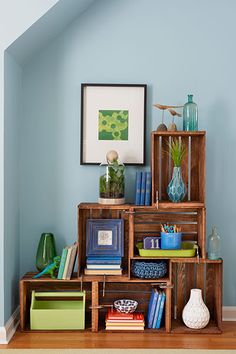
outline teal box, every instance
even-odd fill
[[[165,250],[172,249],[176,249],[174,250],[181,249],[182,233],[167,233],[161,232],[161,249],[167,249]]]
[[[31,301],[30,316],[30,328],[33,330],[77,330],[85,328],[85,292],[38,292],[32,291]]]

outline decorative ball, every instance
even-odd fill
[[[175,123],[171,122],[173,123],[170,123],[168,127],[168,131],[177,131],[177,127]]]
[[[167,131],[167,126],[163,123],[162,123],[157,127],[157,131]]]
[[[106,155],[106,157],[107,161],[111,163],[118,160],[118,153],[114,150],[110,150]]]

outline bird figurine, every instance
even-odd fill
[[[153,105],[153,106],[161,110],[162,110],[162,123],[157,127],[157,131],[165,131],[170,130],[166,128],[168,127],[164,124],[164,114],[165,110],[167,110],[172,114],[170,111],[170,109],[178,115],[179,114],[172,109],[175,108],[181,108],[184,106],[174,106],[158,104],[159,103]],[[176,129],[177,131],[177,128]]]
[[[174,110],[175,109],[169,108],[168,110],[169,112],[172,116],[172,121],[169,125],[168,127],[168,131],[177,131],[177,127],[174,121],[174,117],[176,116],[181,117],[182,115]]]
[[[52,263],[47,266],[39,273],[32,277],[35,279],[35,278],[39,278],[44,275],[49,275],[54,279],[56,278],[55,274],[57,271],[59,267],[61,258],[60,256],[57,256],[53,258],[53,263]]]

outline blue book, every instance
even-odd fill
[[[136,183],[135,181],[136,186],[135,203],[136,205],[140,205],[141,189],[141,184],[142,172],[137,171],[136,174]]]
[[[121,257],[113,257],[115,258],[109,257],[87,257],[87,264],[121,264]]]
[[[152,173],[148,172],[146,174],[146,180],[145,197],[145,205],[148,206],[150,205],[151,199],[151,174]]]
[[[141,190],[140,203],[140,205],[145,205],[145,196],[146,180],[146,172],[142,172]]]
[[[63,274],[66,261],[68,251],[68,247],[66,248],[64,248],[62,252],[60,263],[60,266],[59,267],[57,279],[63,279]]]
[[[160,291],[158,291],[158,298],[155,310],[154,317],[153,321],[152,328],[156,328],[157,320],[160,307],[162,296],[162,292]]]
[[[163,316],[164,308],[165,300],[166,296],[167,295],[163,292],[161,301],[160,306],[159,312],[156,325],[156,328],[159,329],[161,325],[161,321]]]
[[[154,289],[150,299],[149,305],[150,309],[148,311],[148,328],[152,328],[152,326],[155,310],[157,302],[158,294],[157,290],[155,289]]]

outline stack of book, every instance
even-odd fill
[[[120,313],[114,310],[109,310],[106,316],[106,330],[135,330],[140,331],[144,330],[145,323],[144,320],[144,315],[141,313],[130,313],[126,314],[124,313]]]
[[[122,274],[121,261],[121,257],[115,256],[88,256],[86,262],[85,275],[105,275],[103,274],[110,275],[120,275]]]
[[[166,295],[164,291],[159,290],[155,289],[152,289],[152,291],[149,303],[147,319],[147,324],[148,328],[157,329],[161,328],[162,317],[163,319],[164,308]]]
[[[69,280],[71,277],[72,276],[76,258],[77,252],[78,244],[76,241],[73,245],[65,247],[62,252],[60,264],[59,268],[58,273],[57,279],[65,279]]]
[[[151,173],[149,172],[142,172],[138,171],[137,173],[136,171],[136,185],[135,204],[138,205],[144,205],[149,206],[151,203]]]

